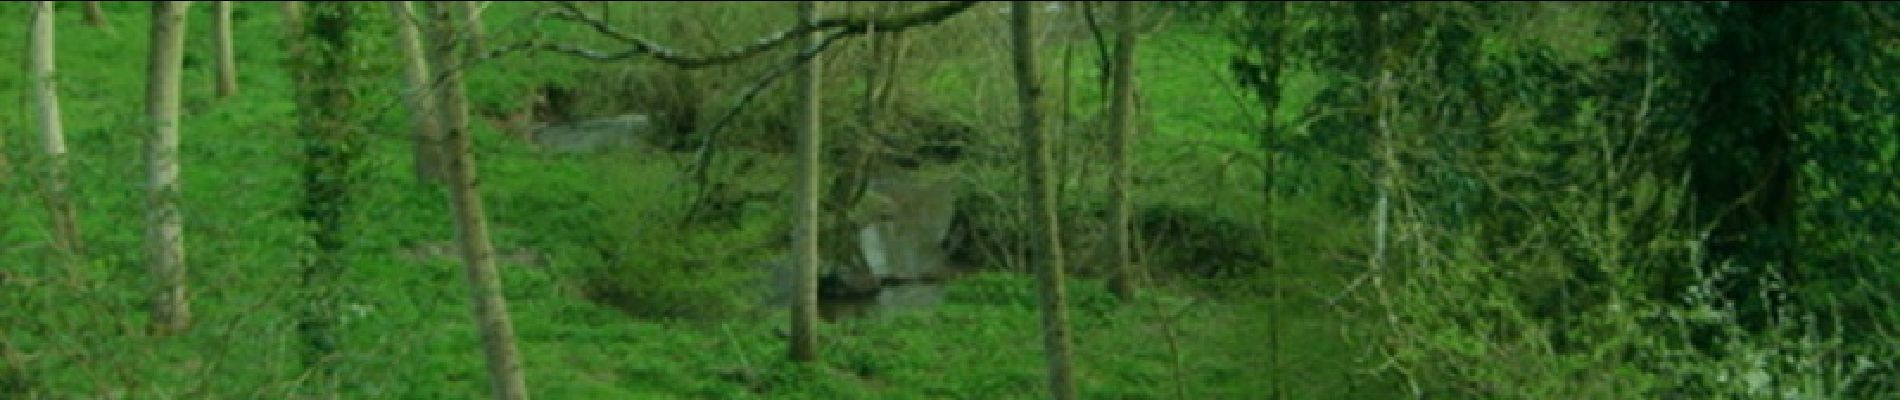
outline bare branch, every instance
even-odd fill
[[[963,1],[941,4],[915,13],[879,18],[851,17],[837,17],[818,20],[810,24],[802,23],[758,39],[751,44],[714,54],[699,56],[689,55],[652,41],[616,29],[601,19],[591,16],[572,1],[558,1],[560,11],[553,14],[557,18],[586,24],[597,32],[615,40],[630,44],[631,48],[616,52],[605,52],[564,45],[544,45],[544,49],[598,61],[619,61],[649,55],[657,60],[680,68],[691,69],[733,63],[779,46],[803,35],[824,30],[837,29],[836,36],[861,35],[871,32],[873,26],[879,33],[896,33],[912,28],[937,24],[972,8],[979,2]]]
[[[814,58],[833,43],[846,35],[841,31],[826,36],[815,46],[802,51],[791,59],[769,71],[744,92],[733,106],[726,111],[704,134],[704,138],[696,154],[696,160],[691,170],[692,181],[701,189],[700,197],[701,201],[696,201],[693,210],[686,213],[689,220],[696,215],[701,205],[710,193],[709,170],[713,161],[715,143],[718,135],[749,102],[779,78]]]

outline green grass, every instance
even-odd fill
[[[59,13],[61,92],[90,263],[79,274],[84,284],[68,284],[51,261],[45,217],[31,183],[35,137],[28,107],[4,122],[6,150],[21,170],[1,198],[0,262],[15,279],[0,285],[0,330],[17,357],[0,361],[0,393],[13,388],[56,398],[123,394],[135,398],[278,398],[302,390],[301,344],[294,328],[303,224],[297,219],[296,116],[278,37],[274,3],[239,3],[240,96],[211,98],[208,6],[192,8],[185,91],[182,151],[186,236],[197,328],[173,338],[145,337],[141,148],[146,17],[144,4],[107,3],[113,35],[82,25],[76,9]],[[805,367],[785,361],[785,342],[773,334],[788,319],[780,309],[745,309],[739,318],[646,319],[586,299],[579,288],[603,262],[588,241],[632,240],[635,250],[680,252],[667,244],[679,192],[669,189],[676,171],[664,157],[543,157],[483,126],[476,130],[484,189],[498,249],[540,251],[546,260],[536,266],[505,262],[502,269],[530,388],[541,398],[1042,398],[1044,364],[1032,278],[995,272],[955,281],[947,304],[931,310],[824,325],[824,363]],[[1288,300],[1274,305],[1249,297],[1218,298],[1164,286],[1138,302],[1116,307],[1094,278],[1070,282],[1079,381],[1085,398],[1173,398],[1178,388],[1190,398],[1249,398],[1283,382],[1296,397],[1382,397],[1380,385],[1351,371],[1361,353],[1338,337],[1334,316],[1317,299],[1347,278],[1316,260],[1298,260],[1279,275]],[[370,134],[348,234],[347,270],[336,290],[345,303],[338,366],[347,398],[473,398],[486,393],[486,377],[461,266],[454,259],[405,256],[414,246],[455,240],[443,193],[414,185],[400,110],[364,117]],[[1173,192],[1259,179],[1247,166],[1219,164],[1218,153],[1187,145],[1201,142],[1242,153],[1253,150],[1251,101],[1225,84],[1220,37],[1183,28],[1148,37],[1142,76],[1151,131],[1141,144],[1142,174],[1166,183],[1139,192],[1144,202],[1169,201]],[[533,82],[525,71],[492,69],[474,71],[476,102],[509,104],[507,85]],[[1243,187],[1180,200],[1249,219],[1259,203]],[[974,85],[934,96],[970,116],[989,112],[967,99],[986,95]],[[24,54],[24,29],[0,31],[0,54]],[[365,104],[385,104],[397,75],[363,76],[385,88],[366,93]],[[25,96],[23,75],[0,74],[0,97]],[[950,84],[1008,76],[969,69],[939,75]],[[1163,178],[1227,170],[1230,181],[1181,183]],[[770,228],[780,216],[770,209],[746,219],[751,230]],[[537,56],[557,72],[586,67],[554,56]],[[1279,370],[1271,362],[1267,332],[1281,333]],[[1090,84],[1077,83],[1077,108],[1090,105]],[[742,287],[693,287],[701,293],[750,289]],[[1350,234],[1350,225],[1331,224],[1333,236]],[[24,21],[20,6],[0,14]],[[703,240],[721,232],[683,232]],[[786,177],[753,177],[771,184]]]

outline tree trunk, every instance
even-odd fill
[[[83,1],[84,16],[84,20],[87,25],[95,27],[109,28],[100,3],[99,1]]]
[[[1390,60],[1392,51],[1383,39],[1386,28],[1381,22],[1385,15],[1385,5],[1363,4],[1357,13],[1367,50],[1374,52],[1372,61],[1363,64],[1362,73],[1368,85],[1365,89],[1370,106],[1367,112],[1372,119],[1376,137],[1368,154],[1373,159],[1374,208],[1371,216],[1373,227],[1373,247],[1368,263],[1372,272],[1372,283],[1383,294],[1384,269],[1387,265],[1390,234],[1392,192],[1395,188],[1396,161],[1394,146],[1394,128],[1391,124],[1393,101],[1395,97]]]
[[[1112,81],[1113,91],[1110,114],[1113,124],[1110,143],[1112,157],[1111,186],[1111,223],[1109,237],[1113,252],[1115,273],[1110,283],[1111,289],[1116,296],[1124,300],[1134,299],[1139,272],[1134,264],[1130,234],[1131,227],[1130,182],[1131,175],[1130,154],[1135,132],[1134,115],[1134,53],[1137,42],[1133,2],[1117,2],[1115,6],[1119,27],[1116,38],[1114,66]]]
[[[1263,202],[1260,215],[1263,262],[1269,270],[1278,264],[1277,221],[1273,212],[1278,203],[1277,188],[1277,139],[1281,131],[1278,111],[1282,102],[1282,85],[1286,62],[1287,43],[1285,33],[1288,29],[1289,2],[1278,2],[1270,6],[1272,19],[1263,22],[1269,24],[1264,36],[1268,51],[1261,59],[1263,63],[1261,85],[1257,90],[1265,113],[1259,140],[1263,161],[1262,190]],[[1270,352],[1267,360],[1270,370],[1268,376],[1272,399],[1290,399],[1289,385],[1283,376],[1282,338],[1286,330],[1280,322],[1284,320],[1277,312],[1266,316],[1266,322],[1272,327],[1267,339]],[[1276,307],[1282,305],[1284,285],[1275,282],[1269,294],[1269,302]]]
[[[794,361],[809,362],[818,360],[816,332],[818,308],[817,293],[817,276],[819,257],[819,220],[818,205],[820,172],[819,167],[819,150],[821,146],[819,88],[821,66],[819,57],[814,57],[800,67],[798,75],[798,88],[801,101],[800,110],[798,149],[799,162],[796,215],[796,233],[797,278],[793,309],[791,357]],[[799,16],[805,24],[817,20],[817,1],[800,1],[798,8]],[[810,33],[805,39],[806,48],[817,46],[819,39],[818,33]]]
[[[147,109],[152,128],[145,142],[145,158],[148,166],[147,219],[146,237],[149,268],[157,285],[152,304],[152,332],[157,335],[167,335],[183,331],[189,327],[191,318],[188,298],[180,203],[179,166],[177,161],[179,88],[188,1],[162,1],[153,3]]]
[[[233,48],[232,17],[232,1],[215,1],[214,6],[214,30],[216,54],[216,93],[218,97],[228,97],[236,94],[237,90],[236,69],[235,57]]]
[[[440,119],[435,112],[435,99],[430,88],[430,67],[425,56],[418,28],[419,19],[410,1],[391,1],[390,5],[397,27],[397,46],[403,53],[404,80],[408,88],[403,98],[410,109],[410,122],[413,130],[415,170],[417,181],[429,185],[439,184],[447,179],[443,150],[442,127]]]
[[[282,1],[278,3],[283,34],[291,41],[296,42],[302,38],[301,32],[302,28],[301,5],[299,1]]]
[[[472,291],[476,320],[483,339],[493,394],[496,399],[524,399],[528,397],[500,279],[495,266],[477,181],[469,127],[467,103],[459,68],[442,67],[442,83],[437,94],[438,108],[448,145],[451,202],[457,226],[460,245]],[[430,17],[431,65],[454,66],[457,55],[452,42],[457,36],[456,24],[447,9],[432,3],[425,3],[424,9]]]
[[[55,68],[54,1],[35,2],[32,24],[31,56],[32,71],[35,80],[42,140],[47,159],[44,194],[54,227],[54,243],[64,260],[70,276],[77,276],[82,249],[68,179],[67,154],[59,108]]]
[[[349,176],[357,145],[350,80],[353,75],[350,34],[356,15],[354,2],[311,2],[311,40],[321,43],[297,65],[297,99],[301,122],[300,134],[305,153],[302,180],[303,191],[302,218],[313,227],[310,233],[313,253],[303,259],[302,284],[308,294],[298,328],[308,346],[305,363],[313,378],[320,397],[333,397],[337,383],[334,363],[326,361],[337,353],[334,328],[339,300],[333,290],[344,267],[340,257],[345,241],[342,230],[349,198]]]
[[[463,20],[466,42],[462,44],[466,47],[467,57],[474,58],[483,57],[486,51],[485,40],[485,30],[481,15],[482,7],[479,1],[457,1],[453,3],[456,8],[457,17]]]
[[[1077,396],[1070,365],[1071,346],[1064,289],[1063,258],[1059,233],[1059,223],[1049,165],[1051,158],[1046,135],[1041,126],[1042,97],[1038,74],[1033,15],[1037,12],[1027,1],[1013,1],[1010,13],[1016,77],[1018,83],[1021,114],[1020,126],[1026,162],[1024,170],[1034,217],[1031,226],[1034,238],[1030,245],[1032,256],[1041,266],[1038,271],[1051,396],[1058,399],[1072,399]]]

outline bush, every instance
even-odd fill
[[[754,287],[762,269],[757,267],[767,248],[759,246],[784,231],[773,213],[740,214],[733,226],[681,226],[690,201],[691,188],[676,183],[677,171],[669,164],[630,162],[639,155],[578,159],[513,160],[502,164],[522,171],[494,171],[486,175],[515,190],[496,193],[495,220],[520,229],[524,245],[550,252],[554,271],[582,296],[641,318],[698,318],[726,316],[756,302],[753,295],[766,293],[769,288]]]

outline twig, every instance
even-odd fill
[[[753,371],[753,364],[749,361],[749,357],[746,356],[746,352],[739,340],[732,332],[729,324],[721,324],[721,329],[736,349],[735,353],[740,361],[744,369],[748,371]]]

